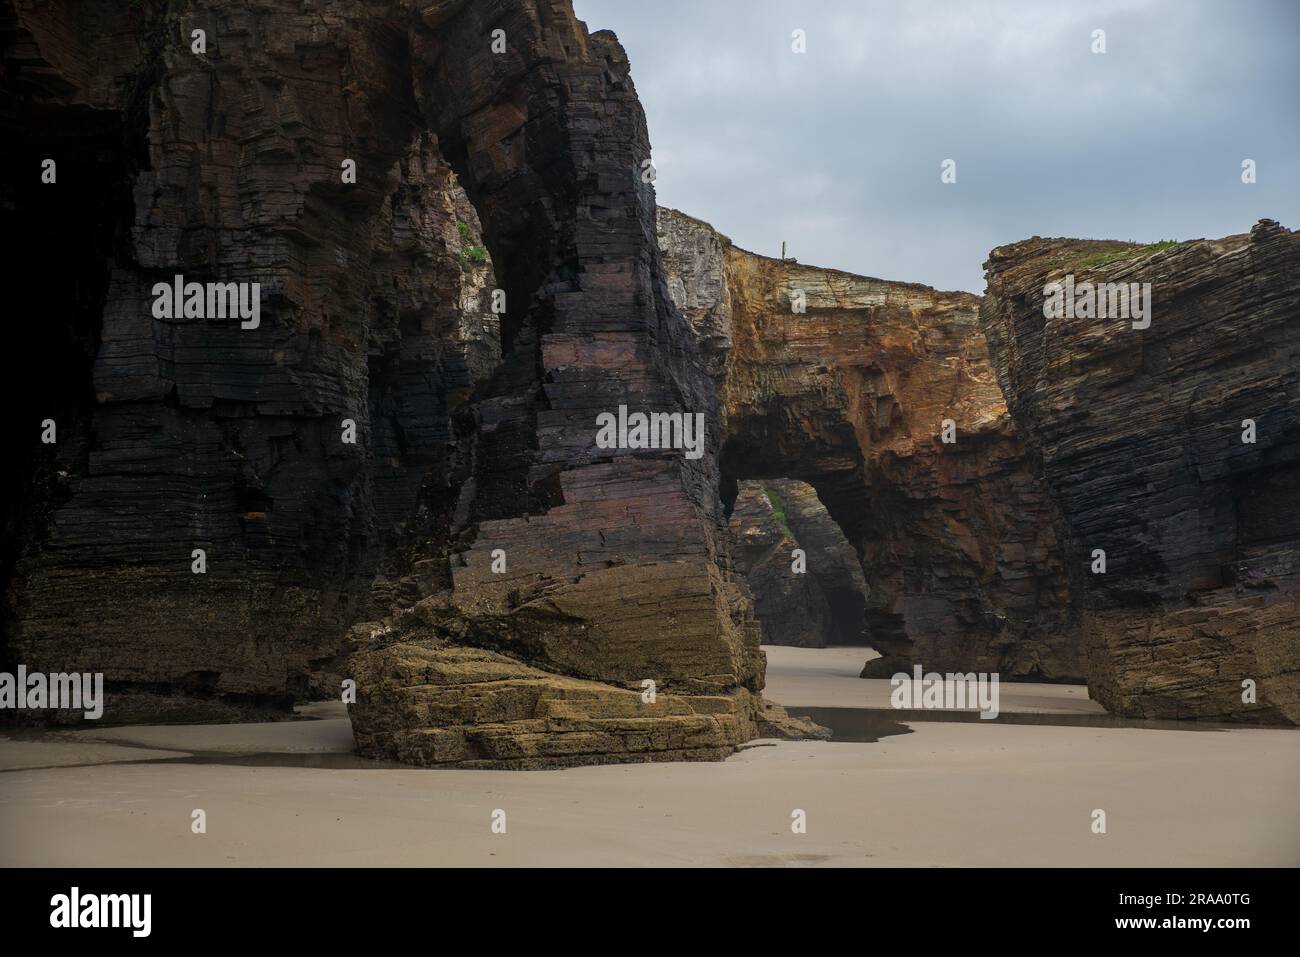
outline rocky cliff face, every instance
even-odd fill
[[[856,551],[819,499],[815,489],[803,481],[775,480],[765,483],[765,489],[780,505],[788,525],[805,554],[809,573],[825,597],[830,613],[827,636],[828,643],[840,645],[866,644],[866,609],[869,590]]]
[[[1296,602],[1300,549],[1300,235],[1263,220],[1246,235],[1152,247],[1061,239],[1035,239],[995,249],[986,264],[988,288],[981,319],[1014,420],[1066,521],[1064,552],[1081,614],[1088,659],[1090,693],[1115,714],[1300,721],[1300,606]],[[1104,283],[1150,283],[1149,319],[1083,317],[1044,316],[1049,284],[1072,277],[1076,298]]]
[[[776,513],[762,483],[746,482],[741,484],[729,523],[735,542],[736,569],[743,576],[751,595],[763,643],[824,648],[830,619],[830,608],[815,580],[805,574],[792,574],[791,555],[798,544],[783,517]]]
[[[995,253],[984,322],[1017,425],[1003,402],[972,296],[801,266],[740,251],[706,224],[655,207],[644,118],[616,38],[587,32],[564,0],[224,4],[0,1],[0,128],[6,133],[0,215],[20,243],[6,384],[21,439],[5,488],[3,660],[41,671],[103,671],[109,717],[227,717],[356,684],[353,724],[362,753],[435,765],[535,767],[624,760],[717,758],[759,733],[809,733],[760,700],[764,666],[750,594],[737,574],[726,520],[743,480],[805,480],[847,536],[865,578],[867,637],[885,656],[869,672],[924,666],[1060,679],[1082,675],[1076,616],[1083,615],[1096,687],[1110,707],[1139,713],[1232,712],[1210,670],[1259,679],[1262,717],[1288,713],[1294,693],[1295,381],[1287,318],[1295,315],[1294,235],[1265,225],[1250,239],[1189,247],[1160,278],[1187,307],[1167,339],[1105,371],[1106,337],[1045,343],[1032,317],[1038,247]],[[624,411],[703,417],[699,452],[596,441],[598,417]],[[158,294],[177,278],[258,289],[257,317],[158,311]],[[1071,599],[1067,568],[1081,589],[1079,556],[1105,527],[1110,561],[1135,577]],[[832,617],[846,577],[843,549],[806,548]],[[1259,423],[1256,445],[1221,452],[1216,406]],[[1143,445],[1135,392],[1159,394],[1155,452]],[[1207,311],[1223,308],[1231,335],[1205,325]],[[1063,381],[1091,399],[1087,411],[1071,406]],[[1126,457],[1116,499],[1106,467]]]
[[[719,389],[724,438],[721,454],[724,494],[742,479],[795,478],[810,484],[859,553],[867,587],[867,638],[882,654],[865,673],[887,675],[919,662],[927,668],[998,671],[1004,675],[1076,680],[1084,672],[1063,569],[1058,559],[1054,514],[1034,481],[996,381],[978,322],[979,298],[769,259],[737,248],[707,224],[671,210],[659,210],[659,236],[673,296],[698,333]]]
[[[771,480],[763,482],[741,481],[729,524],[736,543],[736,566],[750,588],[764,643],[808,647],[865,643],[866,586],[857,555],[809,485],[799,481]]]
[[[408,76],[417,24],[338,2],[307,13],[288,3],[257,7],[16,3],[5,8],[5,119],[16,153],[14,176],[6,176],[8,215],[35,235],[23,252],[33,284],[48,291],[40,330],[11,359],[49,368],[52,388],[21,389],[25,443],[48,417],[57,424],[57,442],[32,446],[6,522],[19,529],[6,618],[10,657],[42,670],[102,670],[115,694],[114,718],[149,712],[226,714],[230,705],[285,705],[340,649],[340,634],[367,603],[366,588],[378,570],[395,577],[409,570],[393,546],[419,521],[449,510],[455,411],[498,362],[496,322],[486,303],[492,264],[476,251],[479,222],[418,111]],[[258,282],[261,320],[254,329],[229,319],[156,317],[153,287],[180,274],[188,282]],[[59,237],[80,232],[74,209],[93,210],[78,260],[62,261]],[[37,182],[46,157],[56,162],[54,183]],[[195,29],[205,30],[205,53],[191,48]],[[72,290],[54,274],[66,269],[80,286]],[[344,160],[355,162],[355,183],[345,182]]]
[[[524,767],[627,759],[718,757],[781,717],[759,700],[763,666],[750,600],[732,573],[718,484],[716,395],[705,353],[667,294],[658,260],[647,134],[624,54],[611,34],[589,34],[563,0],[298,5],[124,5],[6,5],[5,122],[20,139],[11,210],[26,225],[106,190],[98,233],[76,250],[90,287],[66,291],[53,365],[71,379],[43,398],[67,402],[57,444],[31,452],[10,526],[21,525],[22,553],[10,556],[9,654],[38,670],[104,670],[111,718],[191,698],[213,706],[284,704],[318,678],[331,695],[347,675],[358,681],[353,723],[362,752],[427,763]],[[596,417],[619,408],[704,415],[701,454],[595,445]],[[156,282],[259,282],[261,322],[160,318],[151,307]],[[63,160],[57,184],[37,185],[44,154]],[[348,625],[372,619],[354,630],[348,663],[333,663]],[[193,573],[192,549],[205,550],[206,572]],[[26,407],[34,437],[45,406]]]

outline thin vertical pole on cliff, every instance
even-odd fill
[[[783,240],[781,250],[781,257],[783,261],[785,259],[786,251],[786,242]]]

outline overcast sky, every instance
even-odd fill
[[[746,0],[573,0],[589,30],[614,29],[629,54],[634,82],[647,114],[659,202],[708,221],[743,247],[775,257],[783,239],[799,261],[884,278],[983,292],[982,264],[990,248],[1037,234],[1143,241],[1213,237],[1246,231],[1263,216],[1300,228],[1300,3],[1295,0],[1127,0],[1123,2],[909,2]],[[1246,157],[1257,161],[1257,184],[1242,185],[1241,164]],[[956,160],[956,184],[940,183],[941,162]],[[807,53],[791,52],[794,29],[805,30]],[[1095,29],[1105,29],[1106,53],[1091,53]]]

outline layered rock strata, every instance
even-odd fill
[[[114,200],[81,264],[103,281],[67,305],[76,322],[57,343],[83,359],[75,406],[53,450],[35,452],[24,490],[42,518],[13,558],[7,631],[13,656],[38,669],[104,671],[118,709],[126,697],[285,705],[319,679],[324,694],[355,675],[354,723],[363,752],[437,764],[505,765],[720,756],[761,731],[787,727],[759,698],[764,667],[748,593],[732,572],[718,483],[716,395],[706,356],[665,290],[655,236],[649,143],[624,54],[610,33],[589,34],[563,0],[296,5],[28,4],[6,4],[5,124],[21,136],[23,182],[13,206],[34,222],[63,186],[90,193],[71,145],[34,129],[92,130],[108,159]],[[620,408],[704,416],[703,454],[594,445],[596,415]],[[261,321],[160,319],[150,306],[155,282],[258,282]],[[501,727],[461,749],[423,746],[432,730],[487,724],[481,700]],[[57,186],[35,185],[45,152],[65,161]],[[346,628],[368,618],[354,633],[349,664],[335,662]],[[206,571],[194,573],[194,548],[205,552]]]
[[[736,566],[749,586],[764,643],[808,647],[864,643],[866,586],[856,554],[808,484],[795,481],[775,480],[763,482],[741,481],[729,524],[736,543]]]
[[[807,572],[825,597],[829,611],[827,643],[841,645],[866,644],[866,606],[869,591],[856,550],[819,499],[815,489],[806,482],[780,479],[765,482],[764,487],[770,499],[779,505],[786,523],[798,542],[807,562]]]
[[[0,215],[21,243],[7,386],[23,440],[5,483],[3,659],[43,671],[103,671],[109,717],[230,717],[357,681],[353,721],[363,753],[440,766],[538,767],[625,760],[719,758],[757,734],[812,732],[761,701],[764,665],[750,593],[735,567],[727,521],[743,480],[804,480],[850,541],[865,582],[867,637],[884,655],[867,673],[922,666],[1063,680],[1083,675],[1077,620],[1084,620],[1095,694],[1122,713],[1293,716],[1295,687],[1295,238],[1271,223],[1244,237],[1129,257],[1121,245],[1038,241],[994,253],[983,325],[996,357],[996,377],[973,297],[773,260],[740,250],[706,224],[655,207],[644,118],[616,38],[587,31],[564,0],[225,4],[0,1],[0,127],[6,134]],[[1108,327],[1045,338],[1032,301],[1045,276],[1071,264],[1119,277],[1152,267],[1177,316],[1136,353]],[[596,444],[596,417],[620,409],[704,417],[701,452]],[[259,317],[159,315],[155,287],[185,281],[259,284]],[[808,547],[825,600],[847,580],[843,548]],[[1257,442],[1225,452],[1218,439],[1224,413],[1256,421]],[[1080,578],[1093,546],[1131,578]],[[1225,687],[1256,681],[1260,700],[1237,707]]]
[[[429,598],[381,623],[356,626],[353,636],[357,686],[364,689],[364,703],[352,710],[353,731],[361,754],[434,767],[533,769],[655,760],[718,760],[755,737],[827,737],[829,733],[805,719],[794,718],[747,688],[720,688],[712,694],[689,689],[664,692],[641,683],[584,679],[529,665],[520,655],[491,650],[493,636],[507,649],[521,629],[520,618],[509,616],[468,616],[447,599]]]
[[[1300,721],[1300,350],[1300,235],[1265,219],[1244,235],[1146,247],[1110,242],[1036,238],[993,250],[986,265],[988,284],[981,320],[1013,418],[1065,521],[1064,552],[1082,622],[1090,693],[1114,714]],[[1150,284],[1150,315],[1140,319],[1087,308],[1066,319],[1045,298],[1069,277],[1077,298],[1108,284]]]
[[[859,554],[867,588],[867,638],[883,655],[865,668],[864,676],[887,675],[920,662],[925,668],[996,671],[1004,676],[1080,679],[1083,665],[1056,538],[1055,517],[1032,475],[1002,398],[977,321],[979,298],[771,259],[738,248],[709,225],[672,210],[659,210],[659,235],[671,291],[702,342],[719,391],[724,438],[720,457],[725,494],[743,479],[793,478],[809,483]],[[954,442],[943,442],[946,419]]]
[[[50,366],[52,387],[13,378],[33,451],[8,505],[21,545],[8,555],[7,654],[39,670],[102,670],[110,687],[109,717],[229,715],[231,706],[286,706],[325,673],[377,570],[398,579],[407,569],[393,548],[420,512],[449,512],[454,412],[498,362],[496,319],[487,308],[492,265],[479,248],[478,224],[410,90],[411,44],[420,26],[401,13],[328,2],[309,12],[287,3],[249,7],[14,3],[5,6],[4,122],[18,171],[5,178],[10,222],[41,225],[21,254],[43,317],[11,360]],[[255,329],[227,317],[157,318],[153,286],[179,275],[187,282],[258,283],[261,313]],[[62,236],[85,234],[81,259],[62,263]],[[35,442],[45,417],[58,426],[54,445]],[[39,183],[43,157],[55,160],[56,181]],[[75,272],[75,286],[52,275],[51,263]],[[205,51],[194,53],[192,31],[205,31]],[[355,164],[355,182],[345,181],[345,161]]]

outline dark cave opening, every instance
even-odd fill
[[[70,493],[70,481],[85,473],[92,440],[91,415],[94,403],[93,366],[99,346],[102,315],[113,265],[125,247],[132,217],[131,166],[121,114],[70,107],[56,110],[34,108],[31,114],[6,114],[0,121],[6,147],[0,154],[0,227],[15,241],[6,251],[9,263],[7,345],[2,354],[4,399],[15,433],[1,487],[4,536],[0,551],[0,587],[5,594],[0,637],[0,664],[7,669],[16,664],[9,643],[15,611],[15,590],[10,587],[25,553],[45,541],[54,508]],[[53,442],[45,442],[47,420],[53,422]]]

